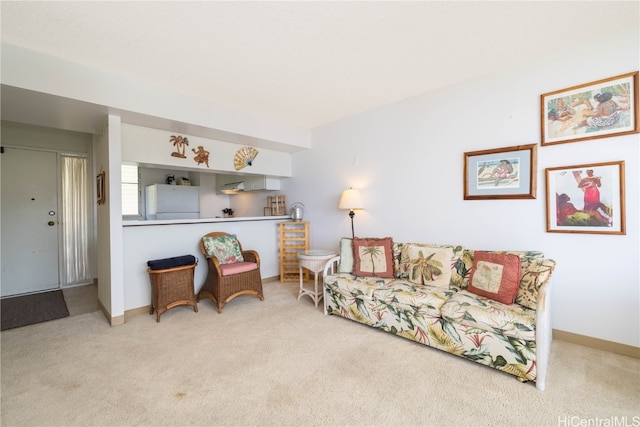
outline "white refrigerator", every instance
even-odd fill
[[[146,187],[146,220],[153,220],[178,219],[196,219],[200,218],[199,193],[199,187],[194,186],[158,184],[154,184]]]

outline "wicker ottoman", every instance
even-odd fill
[[[152,297],[150,315],[156,311],[156,321],[159,322],[161,314],[172,308],[182,305],[191,305],[196,313],[198,310],[197,303],[194,292],[194,271],[197,264],[196,257],[189,255],[184,256],[148,261],[148,272],[150,277],[152,289]]]

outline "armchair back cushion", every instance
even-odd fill
[[[207,255],[216,257],[221,264],[230,264],[238,262],[245,262],[241,251],[241,247],[235,234],[230,234],[228,235],[223,235],[214,237],[206,236],[203,238],[203,242]]]

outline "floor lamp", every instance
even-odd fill
[[[355,238],[353,219],[355,215],[354,210],[364,209],[361,197],[359,191],[351,188],[343,191],[339,203],[339,209],[344,210],[349,210],[349,216],[351,220],[352,238]]]

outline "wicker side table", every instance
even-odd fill
[[[150,314],[156,313],[156,321],[159,322],[161,314],[172,308],[182,305],[192,305],[194,312],[198,312],[197,302],[194,291],[194,272],[197,262],[192,264],[163,269],[153,269],[149,266],[148,271],[152,287],[152,298]]]
[[[312,298],[317,308],[319,300],[323,297],[323,292],[318,290],[318,273],[322,271],[327,260],[335,256],[335,252],[324,250],[307,250],[297,253],[297,255],[299,262],[300,291],[299,289],[298,301],[302,295],[308,295]],[[304,286],[303,276],[303,268],[306,268],[314,273],[314,289],[309,289]]]

